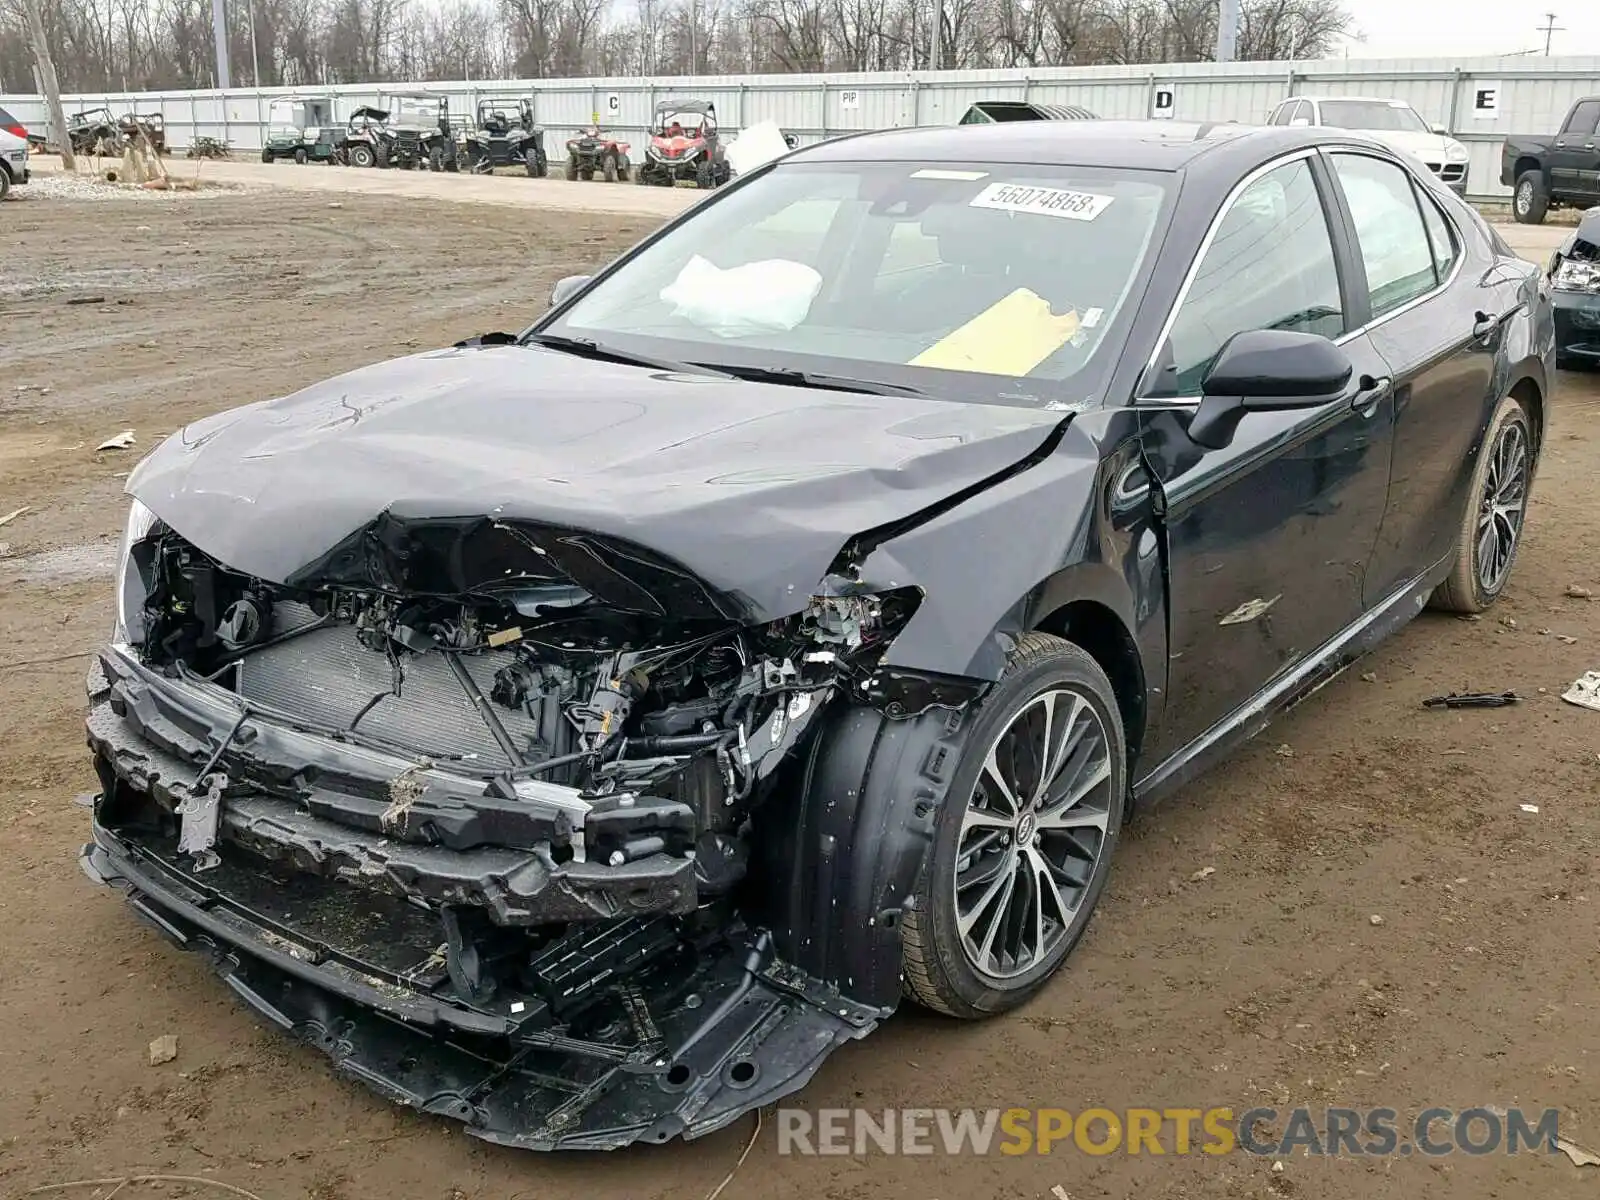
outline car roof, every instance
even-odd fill
[[[1398,97],[1390,96],[1346,95],[1298,95],[1287,100],[1306,100],[1320,103],[1332,101],[1349,101],[1367,103],[1373,103],[1411,107],[1410,103]]]
[[[1071,120],[1090,120],[1097,119],[1095,114],[1079,106],[1010,99],[977,101],[970,107],[984,113],[1026,111],[1037,115],[1042,119]]]
[[[1338,141],[1367,141],[1308,127],[1183,122],[1172,120],[1069,120],[904,128],[840,137],[792,152],[784,161],[963,161],[993,163],[1034,163],[1177,171],[1205,157],[1226,160],[1228,167],[1265,159],[1300,147]]]

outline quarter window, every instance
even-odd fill
[[[1347,331],[1331,237],[1313,174],[1305,159],[1281,166],[1254,181],[1229,205],[1199,265],[1172,326],[1163,372],[1150,389],[1150,395],[1187,397],[1200,395],[1203,377],[1223,346],[1232,336],[1248,330],[1277,329],[1335,337]]]
[[[1333,161],[1353,219],[1370,292],[1372,317],[1380,317],[1437,287],[1435,256],[1409,175],[1398,165],[1364,155],[1334,154]]]
[[[1432,200],[1424,195],[1420,198],[1422,211],[1430,242],[1438,282],[1443,283],[1449,276],[1459,252],[1459,247],[1452,227]]]

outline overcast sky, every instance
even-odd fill
[[[1545,36],[1541,28],[1547,21],[1547,11],[1555,10],[1557,30],[1552,37],[1552,54],[1600,55],[1600,0],[1553,0],[1525,3],[1520,0],[1345,0],[1364,41],[1349,44],[1349,57],[1447,57],[1509,54],[1532,50],[1543,51]]]

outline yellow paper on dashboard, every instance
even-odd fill
[[[908,365],[1021,377],[1026,375],[1073,338],[1081,326],[1075,309],[1058,316],[1052,312],[1049,302],[1028,288],[1019,288],[912,359]]]

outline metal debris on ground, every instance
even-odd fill
[[[1483,707],[1501,707],[1515,704],[1520,698],[1516,693],[1509,691],[1502,693],[1451,693],[1447,695],[1431,697],[1423,701],[1423,707],[1453,709]]]
[[[1578,706],[1600,711],[1600,671],[1589,671],[1575,681],[1562,695],[1563,700]]]
[[[130,429],[124,431],[105,440],[96,447],[96,451],[117,450],[131,448],[136,442],[134,431]]]
[[[30,506],[24,505],[6,514],[0,516],[0,528],[19,517],[30,511]]]
[[[1593,594],[1590,588],[1575,584],[1569,584],[1565,591],[1565,595],[1570,598],[1581,599],[1591,599]]]
[[[1519,806],[1521,811],[1532,814],[1538,814],[1540,810],[1538,805],[1527,803],[1521,803]]]

